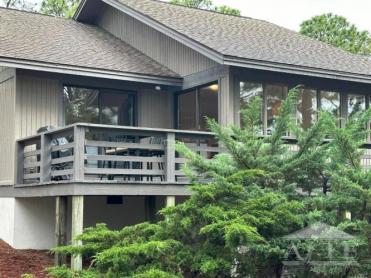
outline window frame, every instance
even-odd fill
[[[180,105],[179,104],[179,96],[185,94],[189,93],[193,91],[196,93],[196,110],[195,108],[196,117],[195,115],[196,121],[196,127],[195,131],[203,131],[199,128],[201,127],[200,122],[200,89],[212,86],[213,85],[218,85],[218,103],[217,107],[218,117],[217,121],[219,122],[220,114],[220,85],[218,81],[211,81],[213,82],[205,83],[205,84],[190,88],[186,90],[176,92],[175,94],[174,103],[174,121],[175,125],[174,125],[176,129],[179,129],[179,118],[180,120],[179,114],[180,110],[179,109]]]
[[[75,85],[72,83],[66,83],[62,84],[62,114],[63,126],[66,126],[65,104],[64,97],[64,88],[67,87],[81,88],[82,89],[97,90],[98,92],[98,101],[99,117],[99,121],[101,122],[101,108],[102,110],[101,101],[101,94],[104,94],[104,90],[108,91],[111,93],[116,93],[117,91],[117,94],[124,93],[133,96],[133,107],[134,111],[133,116],[133,127],[134,127],[138,126],[138,112],[139,114],[138,107],[138,92],[135,90],[126,90],[115,88],[109,87],[89,86],[91,85],[86,86],[82,85]],[[101,124],[101,123],[97,123],[97,124]]]
[[[302,84],[303,87],[310,89],[316,92],[317,109],[320,110],[322,105],[321,104],[321,91],[325,91],[334,92],[339,94],[339,110],[340,127],[344,127],[346,121],[348,117],[348,95],[361,95],[365,97],[365,105],[366,109],[370,108],[371,100],[371,94],[369,93],[353,91],[348,91],[345,89],[341,89],[322,86],[311,86],[311,84]],[[294,85],[290,82],[286,83],[275,80],[270,81],[266,79],[262,80],[257,79],[253,79],[239,78],[238,83],[239,84],[243,82],[248,83],[256,83],[261,84],[263,89],[262,96],[262,116],[261,114],[262,122],[262,134],[267,136],[267,100],[266,89],[265,89],[267,85],[274,85],[285,86],[287,89],[285,98],[287,98],[288,90],[295,88],[298,84]],[[368,129],[371,129],[371,120],[369,126],[368,124]],[[316,115],[316,120],[318,119],[318,115]],[[238,93],[241,93],[240,89]]]

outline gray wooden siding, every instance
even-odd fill
[[[173,101],[170,93],[163,92],[151,90],[142,90],[138,92],[138,126],[142,127],[165,128],[172,128],[173,123],[172,118],[172,107]]]
[[[191,49],[137,20],[110,6],[104,5],[101,13],[97,20],[97,25],[124,41],[128,43],[155,60],[183,76],[198,72],[212,67],[218,65],[216,62]]]
[[[17,75],[17,86],[16,109],[16,138],[24,137],[35,134],[38,128],[42,126],[48,125],[63,126],[62,87],[60,83],[57,79],[50,79],[21,75]]]
[[[14,151],[15,141],[14,128],[15,106],[15,73],[14,69],[8,69],[3,66],[0,70],[0,186],[3,185],[12,184],[13,179],[14,159]]]

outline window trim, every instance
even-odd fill
[[[91,86],[75,85],[72,83],[63,83],[62,86],[62,119],[64,127],[66,124],[65,106],[64,95],[64,91],[65,87],[72,87],[77,88],[94,90],[98,90],[98,99],[99,117],[99,121],[101,121],[101,98],[102,90],[112,91],[110,92],[112,93],[116,91],[119,95],[122,91],[123,92],[128,95],[132,95],[133,97],[133,105],[134,109],[133,118],[133,125],[134,127],[138,126],[138,116],[139,110],[138,112],[139,107],[138,98],[138,91],[134,90],[126,90],[114,88],[106,87]]]
[[[200,130],[200,121],[199,117],[200,109],[199,104],[200,106],[200,89],[214,85],[218,85],[218,106],[217,104],[218,119],[217,119],[219,122],[220,113],[219,109],[220,105],[220,85],[218,81],[217,80],[205,84],[190,88],[186,90],[176,92],[174,100],[175,102],[174,108],[175,108],[174,114],[175,122],[174,120],[175,125],[174,125],[176,129],[179,129],[179,118],[180,120],[179,113],[179,96],[185,94],[189,93],[193,91],[196,93],[196,126],[196,130]]]

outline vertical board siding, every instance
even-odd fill
[[[154,29],[114,8],[107,5],[105,5],[97,21],[97,25],[109,32],[118,38],[131,45],[158,62],[164,65],[183,76],[208,69],[217,65],[219,65],[214,61],[184,45]]]
[[[15,124],[14,120],[15,116],[15,74],[13,76],[7,79],[0,82],[0,142],[0,186],[2,185],[11,184],[13,180],[14,158],[15,134]],[[0,77],[3,76],[1,72],[5,72],[5,68],[0,69]]]
[[[38,128],[48,125],[62,126],[63,122],[62,101],[61,97],[62,91],[62,87],[58,80],[18,75],[17,79],[16,126],[16,138],[19,138],[35,134]]]
[[[168,93],[164,92],[157,91],[151,90],[143,90],[138,92],[138,125],[141,127],[166,128],[172,128],[171,98],[170,98]]]

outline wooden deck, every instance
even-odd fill
[[[208,158],[222,151],[217,145],[212,133],[205,132],[174,130],[86,124],[77,123],[73,125],[17,140],[16,185],[39,186],[43,184],[86,182],[136,184],[167,184],[172,183],[187,184],[187,179],[181,169],[186,160],[175,151],[174,145],[175,141],[182,141],[193,150]]]

